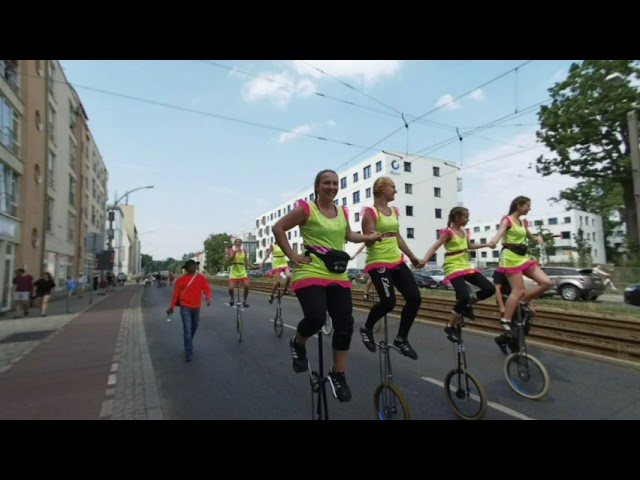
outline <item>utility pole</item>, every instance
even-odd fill
[[[638,134],[638,124],[636,111],[635,110],[628,112],[627,117],[629,136],[632,175],[634,199],[634,202],[636,214],[636,227],[637,237],[640,243],[640,150]],[[639,244],[635,247],[640,248]]]

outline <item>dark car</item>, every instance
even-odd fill
[[[439,287],[439,282],[430,276],[423,273],[414,271],[412,272],[417,283],[419,288],[426,288],[435,289]]]
[[[640,284],[634,284],[627,286],[624,290],[624,302],[631,305],[640,306]]]

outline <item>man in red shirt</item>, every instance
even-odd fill
[[[16,275],[12,282],[15,286],[16,313],[20,307],[22,307],[25,318],[28,314],[31,298],[31,293],[33,289],[33,279],[31,275],[27,274],[24,269],[20,268],[15,271]],[[17,312],[14,318],[18,318]]]
[[[193,338],[198,327],[200,313],[202,294],[205,295],[207,306],[211,305],[211,290],[208,282],[204,275],[196,272],[200,263],[193,260],[187,260],[182,268],[187,272],[176,280],[174,287],[170,305],[166,313],[172,316],[174,308],[179,299],[180,313],[182,319],[185,355],[185,361],[190,362],[193,357]]]

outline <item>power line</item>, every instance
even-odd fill
[[[427,116],[464,97],[481,88],[494,82],[507,75],[513,71],[526,65],[532,62],[534,60],[529,60],[516,67],[511,69],[496,77],[462,94],[414,119],[408,123],[413,123]],[[384,137],[380,140],[369,147],[364,151],[372,150],[376,146],[402,129],[404,125]],[[363,151],[340,166],[339,169],[357,158],[365,152]]]
[[[315,139],[358,148],[368,148],[361,145],[355,144],[349,142],[288,130],[273,126],[213,113],[170,104],[154,100],[144,99],[144,98],[96,88],[60,80],[54,80],[54,82],[66,84],[73,87],[87,90],[103,94],[163,107],[229,121],[276,131]],[[25,73],[20,73],[22,75],[40,78],[38,75],[33,75]]]
[[[378,103],[400,115],[403,113],[391,106],[390,106],[370,95],[366,93],[339,79],[324,71],[318,67],[311,64],[303,60],[297,60],[302,63],[308,66],[340,83],[350,89]]]

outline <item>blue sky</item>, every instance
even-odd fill
[[[408,151],[461,164],[463,190],[458,198],[470,208],[471,222],[501,218],[513,197],[523,194],[532,198],[532,216],[560,209],[546,200],[576,183],[573,179],[553,175],[544,179],[528,168],[545,149],[535,142],[538,108],[526,108],[548,99],[548,88],[564,78],[572,61],[533,61],[510,72],[527,60],[412,61],[285,60],[236,60],[125,61],[62,60],[67,80],[77,89],[89,118],[89,125],[109,172],[109,200],[139,186],[154,185],[154,189],[134,192],[128,202],[136,207],[136,224],[141,235],[142,251],[160,259],[202,249],[204,240],[212,233],[251,231],[259,214],[310,186],[318,170],[326,168],[340,169],[359,162],[380,150]],[[408,135],[399,113],[410,121],[467,92],[473,92],[409,124]],[[442,146],[437,144],[456,137],[456,127],[464,138]],[[369,151],[365,150],[399,128],[397,132]],[[500,119],[504,121],[489,128],[472,131]],[[298,132],[328,140],[292,134]],[[481,86],[506,73],[501,79]]]

